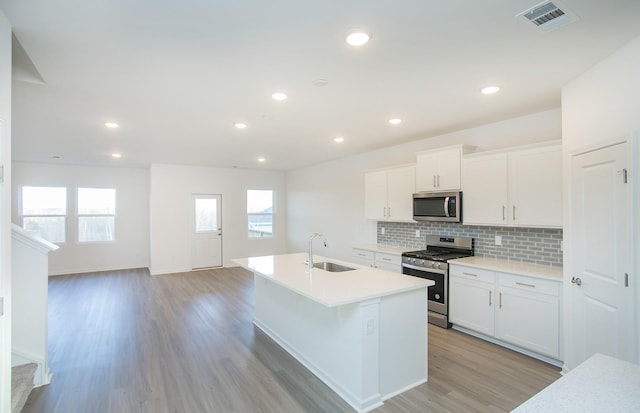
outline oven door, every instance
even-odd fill
[[[448,313],[448,278],[446,270],[442,271],[428,269],[407,264],[402,264],[402,274],[409,275],[434,281],[435,285],[427,289],[428,293],[428,310],[432,312],[438,313],[446,316]]]

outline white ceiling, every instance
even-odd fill
[[[29,81],[13,80],[13,156],[14,160],[145,167],[154,162],[287,170],[481,124],[560,106],[560,87],[640,34],[640,0],[564,0],[556,3],[579,16],[579,21],[544,34],[514,16],[535,5],[539,0],[472,0],[450,1],[408,0],[328,0],[315,2],[295,0],[181,0],[104,0],[98,1],[0,0],[0,7],[13,26],[15,35],[45,82]],[[345,44],[344,35],[354,27],[370,31],[372,40],[359,50]],[[480,95],[479,88],[494,84],[501,86],[501,92],[492,96]],[[278,89],[290,95],[285,102],[276,102],[269,96]],[[111,131],[102,125],[107,121],[119,122],[120,128]],[[324,88],[313,85],[317,77],[329,80]],[[387,124],[392,116],[404,119],[398,126]],[[233,127],[239,120],[250,125],[242,131]],[[338,134],[346,139],[341,145],[332,141]],[[112,152],[122,152],[122,159],[111,159]],[[261,165],[255,160],[262,155],[267,159]]]

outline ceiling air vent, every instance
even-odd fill
[[[558,5],[558,1],[552,2],[548,0],[533,7],[518,14],[516,17],[522,17],[527,24],[531,25],[541,31],[547,32],[575,21],[579,18],[564,7],[561,9]]]

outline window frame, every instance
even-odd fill
[[[19,210],[20,226],[32,235],[42,236],[41,235],[33,233],[25,228],[25,218],[63,218],[63,241],[54,241],[46,240],[57,245],[67,245],[68,234],[67,227],[69,211],[68,203],[68,188],[61,186],[24,185],[20,187]],[[64,193],[65,207],[64,205],[65,214],[24,214],[24,188],[40,188],[63,189]]]
[[[116,220],[118,207],[117,198],[117,189],[113,187],[76,187],[76,200],[75,204],[76,210],[76,243],[80,245],[95,244],[108,244],[117,242]],[[114,198],[114,210],[113,214],[92,214],[80,213],[80,191],[81,189],[113,190]],[[92,217],[113,217],[113,238],[108,240],[86,240],[84,241],[80,239],[81,231],[81,223],[80,225],[81,218],[90,218]]]
[[[246,229],[247,231],[247,238],[250,240],[257,240],[274,239],[276,235],[275,233],[276,201],[276,191],[273,189],[247,189],[245,194],[246,194],[247,221],[246,219],[247,226]],[[249,212],[249,191],[261,191],[265,192],[267,191],[271,192],[271,213],[260,212],[256,213]],[[251,216],[271,216],[271,236],[251,236],[250,234],[249,221]]]

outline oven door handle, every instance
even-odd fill
[[[448,208],[450,197],[448,196],[447,195],[444,199],[444,209],[445,217],[450,217],[449,212],[449,208]]]
[[[435,273],[442,274],[446,274],[446,270],[442,270],[427,268],[404,263],[403,262],[402,267],[413,269],[418,271]],[[409,274],[404,274],[407,275],[411,275]]]

